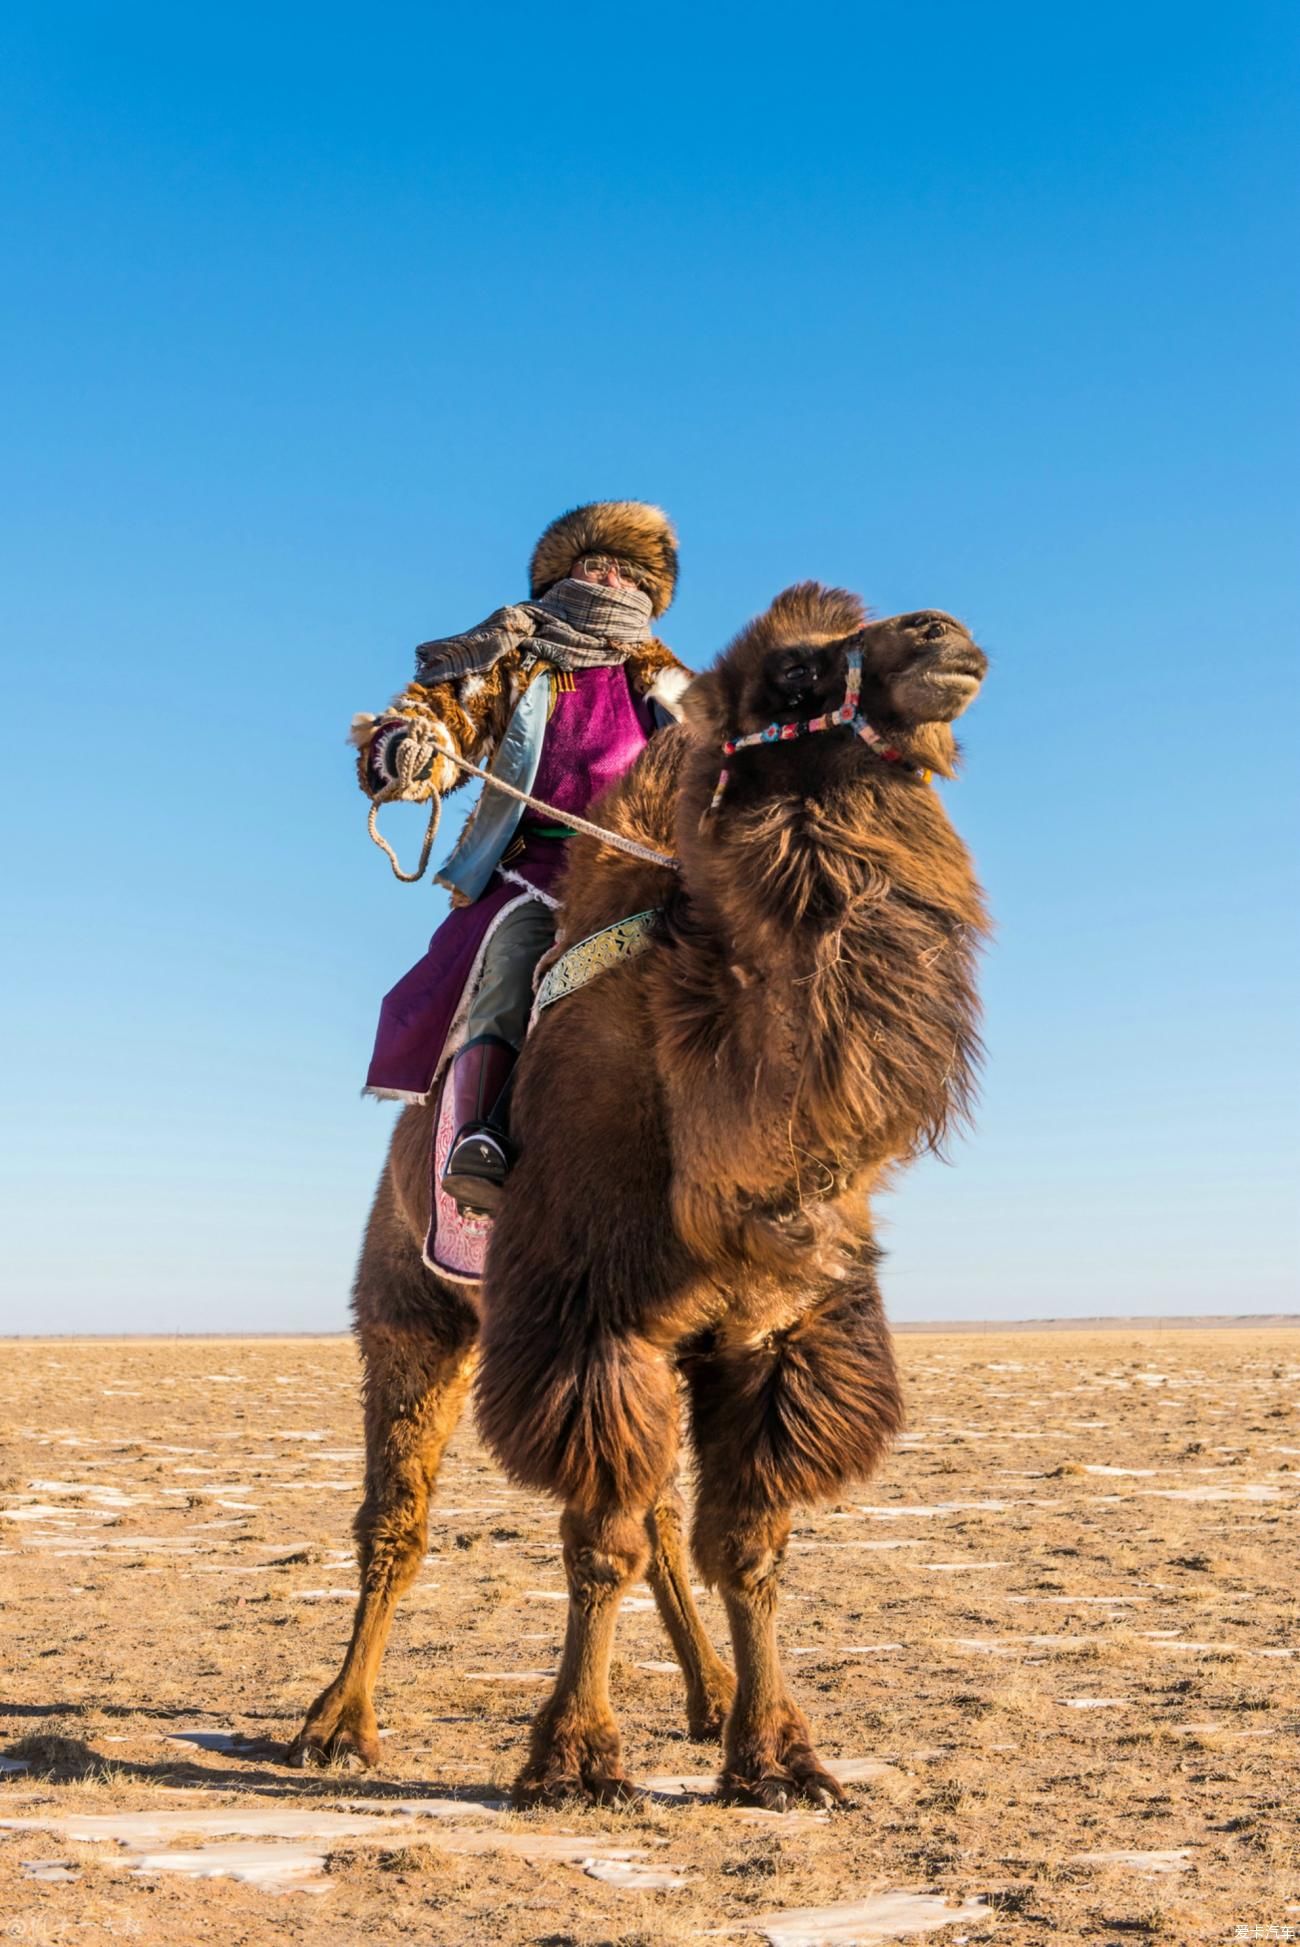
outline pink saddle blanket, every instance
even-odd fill
[[[431,1154],[432,1180],[432,1214],[423,1254],[426,1265],[440,1275],[457,1282],[478,1283],[482,1280],[492,1219],[464,1214],[442,1189],[441,1180],[456,1132],[449,1064],[440,1083]]]
[[[441,1182],[456,1131],[453,1107],[454,1090],[449,1086],[454,1064],[449,1062],[439,1085],[431,1156],[432,1178],[432,1216],[423,1254],[425,1263],[437,1273],[459,1282],[478,1283],[483,1279],[491,1218],[463,1214],[442,1189]],[[647,909],[615,922],[569,947],[550,968],[538,989],[529,1031],[541,1013],[606,970],[622,964],[644,951],[656,936],[659,909]]]

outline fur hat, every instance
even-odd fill
[[[678,570],[677,537],[669,518],[659,507],[636,501],[604,501],[585,504],[561,515],[546,528],[535,547],[530,564],[530,597],[535,600],[555,583],[569,575],[575,561],[587,553],[607,553],[631,559],[644,573],[646,591],[651,595],[654,616],[663,615],[672,601]]]

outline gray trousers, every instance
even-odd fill
[[[519,1049],[525,1036],[533,998],[532,977],[539,958],[555,943],[556,913],[538,898],[526,898],[500,921],[488,944],[481,977],[468,1014],[466,1035],[467,1041],[483,1035],[493,1035]]]

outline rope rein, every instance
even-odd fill
[[[860,709],[863,656],[859,646],[848,654],[844,700],[839,707],[813,719],[770,723],[761,730],[723,742],[723,760],[746,748],[788,741],[846,726],[883,760],[915,775],[928,784],[932,771],[913,764],[870,724]],[[431,750],[489,786],[558,822],[642,861],[678,872],[681,861],[549,804],[501,780],[436,742]],[[416,883],[427,869],[440,818],[440,795],[435,791],[415,873],[403,872],[391,844],[378,831],[379,800],[372,800],[368,818],[369,836],[388,858],[395,876],[405,883]],[[408,733],[395,752],[398,780],[391,796],[402,798],[416,781],[416,774],[431,758],[429,741]],[[701,819],[701,827],[721,806],[731,774],[725,760],[710,803]]]
[[[551,819],[649,864],[680,871],[680,861],[569,812],[563,811],[509,784],[439,745],[436,755],[444,757],[470,775]],[[441,807],[440,795],[434,792],[431,799],[430,813],[415,872],[403,872],[394,849],[378,830],[379,800],[372,800],[368,816],[368,833],[375,844],[385,853],[395,876],[404,883],[417,883],[425,874],[438,829]],[[411,774],[428,755],[415,738],[406,737],[398,748],[395,759],[400,779],[394,796],[399,796],[414,780]]]

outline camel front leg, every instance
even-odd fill
[[[705,1579],[720,1590],[727,1610],[736,1660],[737,1695],[725,1729],[721,1789],[776,1810],[798,1795],[822,1806],[843,1803],[845,1794],[817,1758],[806,1719],[790,1697],[781,1669],[775,1635],[778,1579],[794,1505],[814,1504],[869,1476],[901,1424],[901,1397],[869,1252],[784,1329],[757,1342],[741,1333],[701,1346],[680,1362],[690,1395],[691,1427],[698,1462],[693,1553]]]
[[[780,1812],[800,1796],[826,1808],[844,1803],[843,1789],[818,1759],[807,1720],[788,1694],[776,1639],[778,1576],[789,1528],[788,1512],[754,1516],[722,1536],[696,1536],[697,1551],[710,1557],[728,1615],[736,1663],[737,1690],[724,1733],[724,1764],[718,1785],[724,1796]]]
[[[676,1489],[669,1487],[651,1511],[647,1523],[652,1553],[645,1573],[686,1683],[688,1732],[693,1739],[708,1740],[719,1736],[736,1691],[735,1679],[712,1645],[692,1596],[682,1536],[682,1507]]]
[[[575,1796],[597,1803],[614,1803],[637,1796],[622,1765],[620,1735],[609,1697],[609,1667],[618,1609],[629,1585],[644,1571],[649,1550],[645,1514],[616,1509],[592,1514],[570,1503],[560,1521],[569,1597],[565,1644],[554,1691],[533,1722],[529,1757],[514,1787],[518,1805],[553,1804]]]

